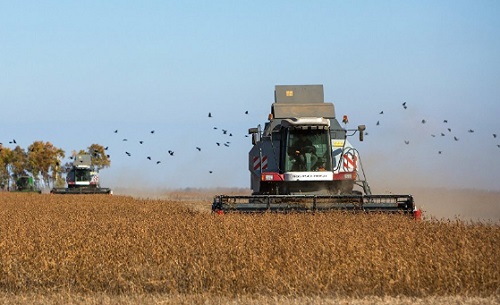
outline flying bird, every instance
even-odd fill
[[[402,105],[404,109],[407,109],[406,102],[403,102]]]
[[[405,144],[407,144],[408,146],[409,143],[410,142],[405,140],[405,142],[404,140]]]
[[[474,133],[474,130],[470,129],[467,131],[470,133]]]
[[[427,123],[426,122],[426,120],[424,119],[420,122],[423,124]]]
[[[213,117],[212,116],[211,112],[209,112],[208,115],[209,118]]]
[[[444,120],[443,123],[448,123],[448,120]]]
[[[454,140],[456,141],[460,140],[455,136],[454,135]]]
[[[155,133],[155,130],[151,130],[150,133],[153,134]]]
[[[227,134],[227,130],[222,129],[223,133],[223,134]]]
[[[442,154],[442,151],[438,151],[438,154]]]
[[[129,156],[130,156],[132,155],[128,152],[124,152]]]
[[[436,137],[436,135],[435,134],[431,134],[432,137]]]
[[[172,156],[174,155],[174,151],[168,150],[169,155]]]
[[[448,131],[451,132],[451,128],[448,128]]]
[[[224,146],[228,147],[230,146],[226,143],[224,143]]]
[[[497,138],[497,134],[493,134],[493,137],[496,138]]]
[[[201,148],[199,147],[197,147],[195,148],[199,151],[201,151]]]
[[[216,142],[217,146],[220,146],[220,143],[218,142]]]
[[[209,173],[212,174],[214,172],[210,170]]]
[[[108,146],[104,148],[106,149],[104,150],[108,150]]]
[[[377,120],[376,126],[379,126],[380,124],[379,120],[378,122]]]
[[[249,112],[247,111],[249,110],[245,111],[245,114],[247,114],[247,116]]]
[[[125,137],[123,140],[124,141],[128,141]]]
[[[382,111],[378,114],[383,114],[385,112]]]
[[[118,133],[118,130],[115,130],[114,133]]]
[[[445,134],[443,133],[441,133],[441,136],[445,136]]]
[[[143,141],[139,141],[140,144],[143,144]]]
[[[161,162],[162,161],[157,161],[156,164],[160,164]]]
[[[151,160],[151,157],[149,156],[146,158],[149,160]]]

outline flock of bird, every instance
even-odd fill
[[[452,129],[448,123],[447,118],[441,121],[445,126],[442,131],[430,134],[431,137],[440,137],[451,136],[454,141],[458,141],[460,140],[457,134],[452,133]],[[233,137],[233,133],[225,129],[217,127],[213,127],[214,130],[219,130],[224,136]],[[220,146],[230,147],[231,141],[218,141],[213,144]],[[406,101],[401,104],[401,111],[406,111],[409,107]],[[156,162],[157,165],[163,162],[160,160],[153,161],[152,157],[148,155],[144,157],[150,161]],[[175,155],[175,151],[171,149],[167,151],[167,156],[174,157]],[[383,120],[380,119],[376,121],[374,128],[376,128],[382,124]],[[209,112],[207,116],[209,120],[214,118],[212,112]],[[418,123],[423,124],[428,124],[427,119],[423,119]],[[410,139],[404,139],[404,144],[409,145],[410,143]],[[344,116],[343,124],[348,124],[347,116]],[[198,146],[193,148],[200,152],[202,151],[202,147]],[[473,129],[468,129],[467,132],[472,134],[476,131]],[[125,151],[125,154],[130,157],[132,155],[129,151]],[[497,139],[497,134],[493,133],[492,135],[493,139]],[[443,151],[442,150],[438,150],[437,153],[442,155]],[[154,134],[156,130],[151,130],[149,134]],[[384,111],[381,111],[377,114],[384,115]],[[140,140],[139,143],[140,145],[144,144],[144,141]],[[246,110],[243,114],[247,115],[250,113]],[[113,133],[117,134],[120,132],[116,129]],[[128,138],[123,138],[122,141],[128,141]],[[500,148],[500,143],[495,145]],[[213,174],[213,169],[208,172]],[[368,135],[368,132],[365,132],[365,135]],[[246,134],[245,137],[249,137]]]
[[[431,133],[430,136],[434,138],[439,137],[444,137],[448,135],[453,135],[453,139],[454,141],[458,141],[460,140],[457,136],[452,134],[452,128],[448,127],[448,120],[444,119],[441,123],[447,125],[443,131],[440,131],[435,133]],[[408,108],[407,102],[403,102],[402,105],[403,110],[409,109]],[[475,129],[468,129],[467,132],[471,134],[475,133]],[[378,119],[374,126],[379,126],[381,125],[381,121],[379,120]],[[422,124],[426,124],[428,120],[424,119],[423,119],[419,122]],[[492,133],[491,135],[493,139],[497,139],[497,135],[496,133]],[[407,146],[408,145],[410,144],[410,140],[406,139],[405,138],[404,142]],[[441,150],[437,150],[438,154],[442,154],[444,152]],[[379,115],[383,115],[384,111],[383,110],[379,112]],[[500,148],[500,144],[496,143],[494,144],[499,148]],[[368,135],[368,132],[365,132],[365,135]],[[344,122],[345,125],[348,122]]]
[[[224,147],[230,147],[231,142],[226,140],[222,141],[217,141],[213,143],[219,147],[223,146]],[[155,159],[155,162],[152,156],[146,154],[145,158],[149,161],[153,161],[158,165],[162,163],[162,159]],[[222,135],[229,137],[233,137],[233,133],[226,129],[220,128]],[[171,157],[175,157],[175,151],[172,149],[167,150],[165,155]],[[202,151],[202,147],[196,145],[193,149],[200,152]],[[129,157],[132,157],[132,152],[128,151],[123,152]],[[210,111],[207,116],[210,119],[215,118]],[[122,138],[121,141],[124,142],[130,142],[128,138]],[[137,142],[141,145],[145,144],[145,140],[140,140]],[[118,129],[114,129],[114,134],[118,134],[120,133]],[[151,135],[155,134],[155,130],[151,130],[149,133]],[[213,130],[219,130],[220,127],[213,127]],[[246,110],[243,114],[247,115],[250,113]],[[211,174],[215,171],[212,170],[207,171]],[[110,159],[110,154],[106,156]],[[107,151],[109,147],[106,147],[105,150]],[[249,137],[246,134],[245,137]]]
[[[442,122],[445,126],[442,130],[429,135],[434,138],[439,137],[452,136],[454,141],[460,141],[459,137],[455,134],[452,133],[452,129],[448,123],[447,119],[442,120]],[[217,127],[213,127],[214,130],[220,130],[225,137],[233,137],[233,133],[228,131],[227,129],[220,129]],[[162,160],[158,159],[153,160],[153,157],[149,155],[144,155],[144,158],[148,161],[154,162],[158,165],[162,163]],[[230,147],[231,142],[226,140],[213,143],[218,146]],[[164,154],[170,157],[174,157],[175,153],[173,149],[170,149]],[[402,111],[406,111],[408,108],[408,104],[405,102],[401,103]],[[382,120],[378,120],[375,124],[375,128],[381,126]],[[195,151],[201,152],[203,147],[197,146],[192,148],[197,150]],[[345,125],[349,123],[346,115],[342,120]],[[210,120],[214,118],[211,111],[208,114],[208,119]],[[475,130],[471,128],[466,131],[471,134],[475,133]],[[411,141],[408,139],[404,139],[404,144],[409,145]],[[420,122],[422,125],[428,123],[426,119],[422,119]],[[137,144],[141,145],[145,144],[145,140],[139,140]],[[491,135],[493,139],[497,139],[497,133],[492,133]],[[132,153],[128,151],[123,152],[129,157],[131,157]],[[12,139],[8,144],[17,144],[16,140]],[[154,135],[156,130],[150,130],[150,135]],[[126,138],[122,138],[121,141],[125,142],[130,141]],[[115,129],[113,134],[119,134],[119,130]],[[443,151],[442,150],[438,150],[437,153],[442,155]],[[378,113],[380,115],[385,115],[383,110]],[[243,114],[247,115],[250,113],[246,110]],[[500,144],[496,143],[494,144],[500,149]],[[365,135],[369,136],[369,133],[365,131]],[[209,173],[212,174],[214,170],[210,170]],[[107,152],[108,147],[104,148]],[[108,159],[111,156],[107,155]],[[245,137],[249,137],[246,134]],[[0,142],[0,147],[2,144]]]

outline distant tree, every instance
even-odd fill
[[[104,147],[98,144],[93,144],[87,148],[91,156],[92,164],[99,170],[106,168],[110,166],[111,162],[108,156],[107,155]]]
[[[42,141],[36,141],[28,147],[27,158],[27,165],[26,167],[27,171],[31,173],[35,180],[38,185],[38,181],[39,182],[42,169],[42,165],[44,157],[43,155],[44,145]]]
[[[10,184],[10,173],[9,168],[12,158],[12,151],[10,148],[4,147],[0,144],[0,189],[3,189]]]
[[[27,154],[25,150],[19,146],[16,146],[14,150],[12,151],[11,166],[11,174],[14,179],[17,180],[18,178],[27,174]]]
[[[50,186],[52,181],[56,181],[61,169],[60,168],[61,159],[65,156],[64,150],[58,148],[49,142],[44,143],[43,141],[36,141],[28,147],[27,159],[28,161],[28,171],[31,172],[37,183],[41,179],[44,186]]]
[[[59,188],[64,188],[66,186],[66,182],[62,175],[66,172],[63,169],[62,171],[60,170],[57,174],[56,180],[54,182],[54,187]],[[62,167],[61,168],[62,170]]]

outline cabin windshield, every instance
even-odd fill
[[[90,181],[90,174],[91,170],[89,169],[76,169],[75,172],[75,182],[79,182]]]
[[[289,129],[286,143],[285,166],[285,172],[294,171],[331,171],[331,152],[329,132],[328,130],[309,130]]]

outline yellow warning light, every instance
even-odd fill
[[[347,124],[349,122],[348,117],[347,115],[343,115],[343,120],[341,121],[345,124]]]
[[[272,113],[268,115],[268,120],[272,120],[273,118],[273,114]]]
[[[286,90],[286,96],[288,97],[292,97],[294,94],[293,90]]]

